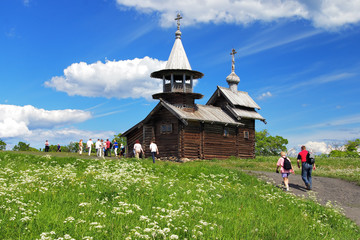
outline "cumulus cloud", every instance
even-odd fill
[[[39,109],[34,107],[30,105],[23,106],[7,105],[0,104],[0,137],[5,138],[24,136],[31,135],[33,129],[47,129],[52,128],[56,126],[61,126],[69,124],[77,123],[85,121],[92,117],[91,113],[86,111],[69,109],[61,110],[50,110]]]
[[[174,23],[174,16],[180,10],[184,16],[184,24],[209,23],[209,22],[220,23],[226,23],[247,24],[256,21],[263,21],[268,22],[283,18],[294,19],[305,19],[313,22],[314,26],[326,29],[331,29],[340,27],[349,24],[357,24],[360,20],[360,7],[359,0],[325,0],[321,1],[305,0],[239,0],[236,1],[230,0],[217,1],[211,0],[175,1],[151,0],[146,1],[138,0],[117,0],[118,5],[122,7],[121,10],[125,7],[134,8],[139,11],[146,13],[156,12],[160,13],[162,26],[168,26]]]
[[[339,147],[333,146],[332,145],[325,142],[324,142],[309,141],[304,144],[308,150],[313,154],[319,155],[320,154],[328,154],[333,150],[339,150],[343,148]],[[296,148],[292,148],[288,150],[287,154],[292,157],[296,157],[300,151],[300,149],[302,145],[300,145]]]
[[[317,154],[329,154],[333,149],[334,148],[330,145],[324,142],[322,142],[308,141],[305,145],[307,149],[308,150],[312,153]]]
[[[269,92],[264,93],[257,97],[258,100],[261,100],[265,98],[272,97],[272,96],[271,92],[267,91]]]
[[[53,88],[59,91],[65,92],[71,96],[76,95],[90,97],[97,97],[116,98],[120,99],[125,98],[138,98],[142,97],[150,99],[152,94],[162,91],[162,80],[150,78],[150,73],[164,68],[167,61],[162,61],[148,57],[141,58],[136,58],[132,60],[108,61],[108,60],[104,63],[100,61],[90,64],[84,62],[74,63],[64,70],[64,76],[58,76],[54,77],[49,81],[45,82],[45,86]]]

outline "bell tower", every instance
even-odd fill
[[[201,99],[204,95],[197,93],[193,93],[193,83],[195,79],[202,78],[204,74],[200,72],[192,70],[185,51],[181,40],[180,21],[182,18],[180,14],[178,14],[176,19],[177,23],[177,30],[175,33],[175,42],[172,49],[165,68],[161,70],[153,72],[150,76],[154,78],[162,79],[163,83],[163,93],[158,93],[153,95],[153,99],[162,99],[178,107],[191,109],[195,107],[195,99]]]

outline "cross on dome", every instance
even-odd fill
[[[232,52],[229,54],[232,55],[232,72],[236,71],[235,70],[235,54],[238,53],[234,50],[236,49],[232,49]]]

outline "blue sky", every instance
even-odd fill
[[[70,0],[1,0],[0,5],[0,138],[6,142],[10,148],[22,140],[37,148],[43,147],[46,138],[53,144],[67,144],[71,141],[92,138],[110,138],[115,134],[125,131],[144,118],[158,102],[150,98],[152,94],[161,91],[161,81],[149,77],[150,73],[164,67],[175,39],[176,23],[174,19],[179,10],[183,17],[181,25],[182,42],[193,70],[201,71],[205,76],[199,80],[193,91],[205,95],[196,103],[205,104],[218,85],[228,87],[225,78],[231,71],[231,49],[236,48],[236,73],[240,77],[239,90],[248,92],[261,108],[260,113],[269,123],[256,122],[256,131],[267,129],[271,135],[279,135],[289,140],[288,149],[305,144],[320,152],[327,152],[330,146],[360,137],[360,45],[360,0],[342,1],[338,0],[318,1],[294,0],[290,1],[264,0],[215,1],[207,0],[198,1],[122,0]]]

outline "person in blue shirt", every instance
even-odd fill
[[[114,140],[114,144],[113,145],[115,156],[119,155],[117,153],[118,148],[118,144],[115,138]]]

